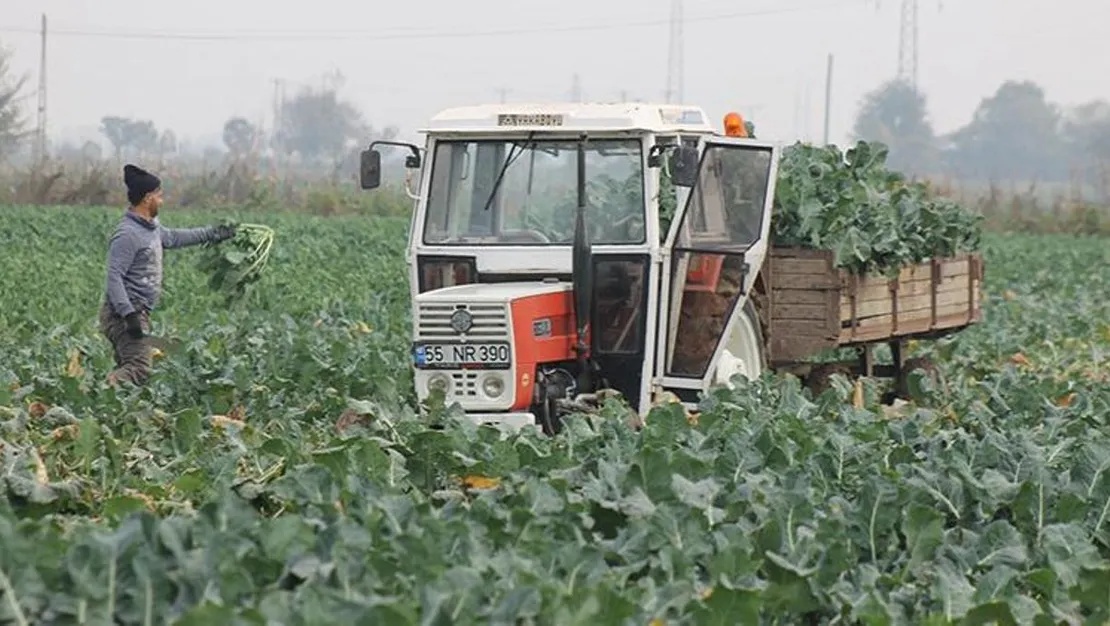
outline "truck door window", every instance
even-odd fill
[[[696,185],[691,191],[684,220],[678,231],[673,258],[673,285],[667,375],[701,378],[705,375],[740,295],[747,273],[744,252],[757,241],[762,231],[763,209],[769,182],[772,154],[770,150],[710,144],[705,150]]]
[[[691,193],[685,223],[680,231],[677,246],[681,248],[705,248],[735,251],[743,251],[757,240],[761,231],[763,205],[766,194],[772,154],[769,150],[740,149],[723,146],[710,146],[705,153],[697,182]]]
[[[643,314],[645,281],[644,276],[646,264],[641,260],[610,259],[600,256],[595,258],[594,275],[594,289],[596,296],[595,312],[592,326],[597,352],[604,354],[636,354],[643,350],[642,332],[644,321]]]

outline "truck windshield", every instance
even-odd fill
[[[577,140],[540,139],[512,141],[438,141],[434,150],[423,237],[425,243],[443,245],[570,245],[573,241],[577,193]],[[586,200],[586,221],[591,244],[640,244],[645,242],[645,214],[642,148],[639,139],[590,139],[585,146]]]

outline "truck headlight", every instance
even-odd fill
[[[446,395],[449,391],[451,386],[450,379],[445,375],[441,373],[436,373],[428,379],[427,386],[429,392],[436,391],[441,391]]]
[[[482,389],[486,396],[490,398],[498,398],[504,393],[505,385],[503,378],[495,374],[486,376],[482,383]]]

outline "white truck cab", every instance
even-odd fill
[[[690,405],[713,383],[726,383],[735,374],[759,377],[765,364],[760,322],[748,298],[767,255],[779,147],[747,138],[738,115],[727,116],[728,135],[717,134],[700,107],[640,103],[600,104],[488,104],[444,110],[427,124],[425,146],[375,141],[362,155],[360,178],[364,190],[381,184],[381,144],[407,148],[406,168],[419,173],[408,248],[413,318],[413,363],[417,396],[422,399],[438,389],[476,420],[539,425],[549,432],[558,430],[560,415],[578,405],[574,401],[606,389],[619,392],[636,411],[646,415],[656,394],[669,391]]]

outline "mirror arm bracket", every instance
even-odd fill
[[[409,169],[417,169],[421,167],[421,149],[414,144],[406,142],[399,142],[387,140],[375,140],[368,146],[367,150],[374,150],[375,146],[380,145],[387,145],[404,148],[407,148],[411,154],[405,158],[405,167]]]

